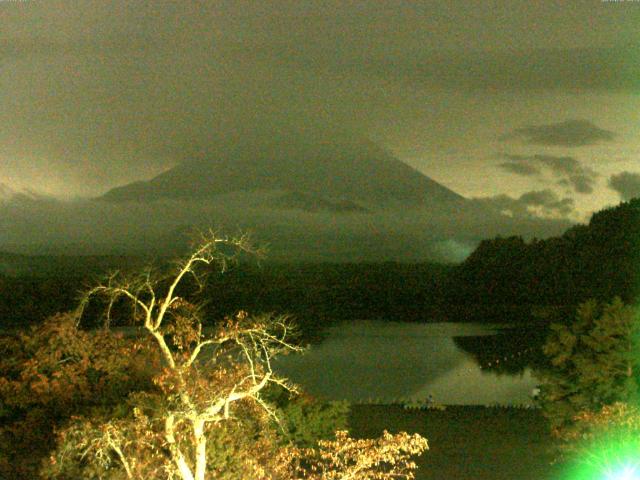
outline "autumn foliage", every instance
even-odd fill
[[[119,334],[105,330],[90,332],[79,330],[76,317],[70,314],[59,314],[48,319],[41,325],[2,340],[2,358],[0,362],[0,398],[4,425],[0,430],[1,478],[30,478],[39,461],[54,445],[54,431],[72,416],[102,409],[110,409],[121,402],[130,392],[144,390],[150,387],[150,371],[159,364],[159,358],[143,344],[130,341]]]
[[[300,478],[312,480],[342,480],[346,479],[379,480],[409,479],[413,477],[413,472],[418,466],[410,459],[414,455],[419,455],[428,448],[427,440],[417,434],[411,435],[404,433],[393,435],[385,431],[381,437],[376,439],[356,439],[350,438],[347,431],[336,431],[335,440],[320,440],[316,448],[298,449],[292,449],[292,453],[299,461],[298,474]]]
[[[0,367],[0,411],[6,424],[0,430],[0,475],[4,478],[99,479],[176,479],[185,480],[298,479],[321,480],[345,479],[362,480],[411,479],[416,466],[410,459],[427,449],[426,440],[417,435],[386,433],[377,440],[351,439],[343,429],[346,410],[339,403],[321,407],[274,371],[271,363],[276,356],[301,350],[295,342],[295,326],[288,317],[273,315],[249,316],[245,311],[216,323],[205,323],[197,297],[183,288],[188,278],[197,295],[208,271],[232,261],[229,252],[254,252],[245,238],[227,239],[208,234],[190,254],[165,273],[147,270],[131,275],[113,274],[86,292],[77,311],[52,317],[40,326],[3,340]],[[81,328],[87,310],[101,299],[105,308],[104,327],[94,331]],[[109,328],[114,312],[129,312],[134,327],[124,336]],[[339,430],[328,439],[327,425]]]

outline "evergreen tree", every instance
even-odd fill
[[[616,297],[611,303],[603,304],[590,300],[580,305],[574,322],[566,324],[556,323],[551,326],[551,332],[542,350],[550,361],[550,367],[539,372],[543,382],[541,397],[544,414],[549,420],[554,434],[562,438],[573,435],[574,420],[577,415],[584,412],[598,412],[605,406],[621,401],[626,402],[636,397],[638,390],[638,375],[639,369],[637,312]]]

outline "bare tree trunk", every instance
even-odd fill
[[[169,415],[165,421],[165,437],[169,446],[173,460],[183,480],[195,480],[192,472],[176,442],[174,428],[174,420],[173,415]]]
[[[195,480],[204,480],[206,471],[206,437],[204,433],[204,420],[200,419],[197,419],[193,422],[194,436],[196,447],[196,455]]]

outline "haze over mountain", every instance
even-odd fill
[[[481,239],[500,234],[542,238],[560,233],[570,226],[566,219],[538,217],[531,209],[546,200],[502,199],[498,202],[465,198],[395,158],[392,154],[363,137],[340,128],[327,128],[325,123],[299,121],[296,127],[290,120],[278,123],[252,122],[214,131],[205,146],[194,144],[177,153],[175,166],[148,180],[122,185],[95,199],[58,200],[44,197],[28,201],[11,200],[3,203],[0,212],[0,242],[0,250],[22,253],[84,255],[118,254],[151,255],[173,254],[187,246],[189,233],[196,229],[214,228],[225,233],[250,232],[258,244],[269,245],[268,259],[280,261],[462,261]]]
[[[0,182],[0,204],[5,203],[24,200],[41,200],[46,198],[46,196],[33,191],[28,189],[16,189],[11,187],[5,183]]]
[[[16,192],[11,188],[7,185],[3,183],[0,183],[0,202],[9,200],[14,196]]]
[[[426,206],[433,208],[463,208],[467,203],[464,198],[397,159],[391,154],[372,142],[349,132],[326,128],[314,129],[263,127],[259,131],[239,132],[221,139],[211,148],[148,181],[136,182],[109,190],[101,199],[115,202],[130,201],[146,202],[163,198],[168,199],[210,198],[217,195],[238,192],[275,192],[281,195],[273,201],[272,206],[340,212],[355,211],[371,207]]]

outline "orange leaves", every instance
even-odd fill
[[[79,311],[85,307],[90,296],[105,295],[110,309],[118,298],[126,299],[134,308],[133,316],[144,317],[141,339],[127,339],[108,330],[89,332],[78,329],[76,316],[56,315],[39,327],[24,334],[9,348],[16,353],[10,361],[0,361],[0,394],[23,412],[41,408],[44,418],[59,418],[64,428],[57,431],[55,456],[45,455],[49,478],[162,478],[201,479],[211,478],[266,480],[280,479],[337,480],[397,480],[413,478],[414,463],[410,459],[427,449],[427,440],[417,435],[387,433],[375,440],[351,439],[345,431],[338,431],[334,440],[320,442],[317,448],[302,449],[284,447],[274,430],[277,407],[266,400],[264,393],[270,384],[291,392],[296,390],[272,371],[272,359],[282,353],[301,350],[292,340],[293,327],[287,316],[264,315],[252,317],[244,310],[220,323],[212,334],[204,335],[199,308],[182,297],[181,279],[190,274],[199,283],[196,267],[228,259],[215,251],[218,243],[230,244],[240,250],[247,250],[246,239],[231,241],[210,236],[190,257],[179,263],[177,273],[155,278],[146,270],[128,279],[113,274],[106,285],[100,285],[88,292]],[[237,470],[230,474],[219,467],[223,464]]]
[[[373,480],[410,479],[414,478],[413,471],[418,467],[410,458],[415,455],[421,455],[428,447],[427,440],[417,434],[411,435],[404,432],[393,435],[385,431],[381,437],[374,439],[354,439],[349,437],[347,431],[337,431],[335,440],[319,441],[317,449],[292,449],[290,453],[293,460],[297,459],[300,465],[297,473],[303,478],[310,480],[339,480],[347,478],[354,480]]]
[[[179,392],[184,383],[176,370],[168,368],[163,368],[161,372],[152,379],[154,385],[158,386],[162,392],[166,395],[170,395],[174,393]]]
[[[574,421],[584,427],[580,433],[572,438],[564,438],[572,440],[583,439],[594,435],[594,432],[604,432],[619,429],[625,429],[637,436],[640,432],[640,409],[633,405],[621,402],[613,403],[615,404],[603,406],[601,410],[597,412],[589,411],[584,411],[574,416]]]
[[[29,388],[37,395],[43,396],[49,394],[51,387],[49,380],[45,375],[41,374],[36,374],[29,384]],[[55,382],[59,385],[58,381]]]
[[[123,388],[126,383],[133,380],[131,374],[136,372],[142,356],[148,355],[139,346],[121,336],[113,335],[106,331],[92,333],[77,329],[76,318],[69,314],[59,314],[46,320],[43,324],[20,335],[16,342],[19,346],[11,359],[0,359],[0,395],[7,404],[20,408],[29,408],[35,405],[47,405],[58,410],[69,410],[77,403],[102,401],[111,396],[117,395],[114,389]]]

